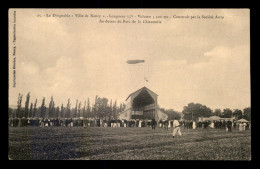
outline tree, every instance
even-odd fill
[[[237,109],[235,109],[233,113],[233,116],[237,119],[241,119],[243,114],[243,112],[241,110]]]
[[[72,117],[77,117],[78,109],[78,98],[76,101],[76,104],[74,112],[74,116]]]
[[[95,116],[98,118],[102,118],[106,117],[107,111],[107,109],[108,105],[107,107],[108,100],[107,98],[103,98],[97,97],[95,105]]]
[[[125,107],[125,104],[124,103],[120,103],[119,112],[120,112],[124,111]]]
[[[112,98],[110,101],[109,110],[108,108],[107,118],[110,119],[112,118],[113,114],[113,107]]]
[[[36,109],[37,104],[37,100],[36,98],[34,105],[32,117],[35,117],[36,115],[37,107]]]
[[[14,109],[10,108],[11,110],[10,114],[11,112],[11,117],[13,118],[18,116],[16,116],[17,110],[18,109]]]
[[[83,113],[83,117],[86,118],[86,101],[84,101]]]
[[[185,105],[182,112],[184,115],[184,117],[182,118],[189,120],[195,120],[199,117],[210,117],[212,114],[212,110],[206,106],[198,103],[194,104],[195,103],[189,103],[186,107]]]
[[[214,116],[219,116],[220,117],[222,113],[221,109],[215,109],[213,113]]]
[[[13,109],[9,107],[8,108],[8,118],[14,117],[13,116]]]
[[[120,111],[124,111],[126,107],[126,106],[123,102],[122,105],[122,110]]]
[[[117,119],[117,111],[118,113],[117,108],[117,101],[116,99],[113,105],[112,115],[113,119]]]
[[[228,108],[227,108],[223,110],[223,114],[220,116],[223,118],[231,118],[232,114],[232,110],[231,110]]]
[[[33,114],[33,103],[30,104],[29,117],[31,118]]]
[[[41,118],[45,118],[46,114],[46,110],[45,101],[45,97],[43,97],[42,104],[40,108],[40,116]]]
[[[60,113],[59,106],[56,107],[58,108],[54,108],[55,110],[54,116],[55,118],[59,118],[60,117]]]
[[[243,111],[243,118],[249,121],[251,121],[251,107],[246,107],[248,108],[244,108]]]
[[[71,114],[70,108],[71,102],[70,104],[70,99],[68,99],[67,107],[66,112],[66,113],[65,117],[68,118],[70,117],[70,112]]]
[[[49,105],[49,116],[50,118],[54,117],[55,108],[55,104],[53,100],[53,96],[51,96],[51,99]]]
[[[81,117],[81,102],[80,100],[78,107],[78,112],[77,117]]]
[[[119,110],[120,113],[122,110],[122,103],[120,103]]]
[[[106,108],[105,109],[105,120],[107,120],[111,118],[109,115],[110,115],[111,110],[110,105],[107,104]]]
[[[87,104],[86,117],[90,117],[91,109],[89,98],[88,99]]]
[[[29,91],[26,97],[25,108],[25,116],[24,114],[25,118],[28,118],[29,112],[29,103],[30,97],[30,93]]]
[[[92,109],[94,118],[96,119],[98,115],[98,112],[96,112],[97,101],[98,99],[98,95],[96,95],[95,100],[95,102],[93,106],[92,105],[93,108]]]
[[[172,109],[168,109],[160,108],[160,110],[168,115],[168,119],[170,120],[174,120],[175,118],[175,117],[179,120],[181,117],[181,112],[178,112]]]
[[[16,117],[21,118],[22,117],[21,112],[21,107],[22,99],[23,95],[19,93],[18,96],[17,106],[17,110]]]
[[[96,118],[95,113],[95,103],[94,105],[93,103],[91,108],[89,117],[94,118]]]
[[[61,106],[60,117],[63,118],[64,118],[64,110],[63,103]]]

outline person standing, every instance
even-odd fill
[[[100,119],[100,127],[104,127],[103,123],[103,119]]]
[[[145,127],[145,120],[142,120],[141,127]]]
[[[228,132],[232,132],[232,122],[229,120],[227,123]]]
[[[192,129],[196,129],[196,122],[194,120],[192,124]]]
[[[153,130],[155,130],[155,119],[152,119],[151,123],[152,129]]]
[[[139,119],[136,119],[135,122],[135,127],[138,127],[139,125]]]
[[[173,134],[172,132],[173,138],[174,138],[176,134],[176,133],[180,135],[181,137],[182,135],[182,134],[180,130],[180,125],[176,117],[175,116],[173,123]]]
[[[233,127],[235,130],[237,126],[236,125],[236,121],[234,121],[233,126]]]
[[[169,122],[168,124],[168,120],[167,118],[164,122],[164,126],[165,130],[169,131],[168,130],[168,128]]]
[[[247,130],[246,129],[246,123],[243,123],[242,126],[243,127],[243,131]]]
[[[239,127],[239,131],[242,131],[243,129],[243,125],[241,121],[238,125]]]
[[[209,126],[212,128],[214,128],[214,123],[216,122],[212,121],[211,122]]]
[[[128,127],[128,121],[127,120],[123,120],[123,127]]]
[[[139,120],[139,124],[138,127],[143,127],[141,126],[142,124],[142,120]]]
[[[201,124],[201,128],[204,128],[205,122],[204,120]]]
[[[161,119],[159,121],[159,127],[161,128],[162,127],[162,123],[163,123]]]

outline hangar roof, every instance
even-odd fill
[[[158,95],[146,87],[142,87],[142,88],[132,93],[127,97],[126,102],[130,96],[136,93],[139,93],[143,90],[147,90],[154,94],[154,95],[158,96]]]

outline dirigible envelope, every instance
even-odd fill
[[[146,61],[144,60],[128,60],[127,63],[130,64],[136,64],[141,63]]]

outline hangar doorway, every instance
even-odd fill
[[[152,97],[148,92],[147,90],[143,90],[133,99],[132,110],[132,119],[151,119],[155,118],[155,101]]]

